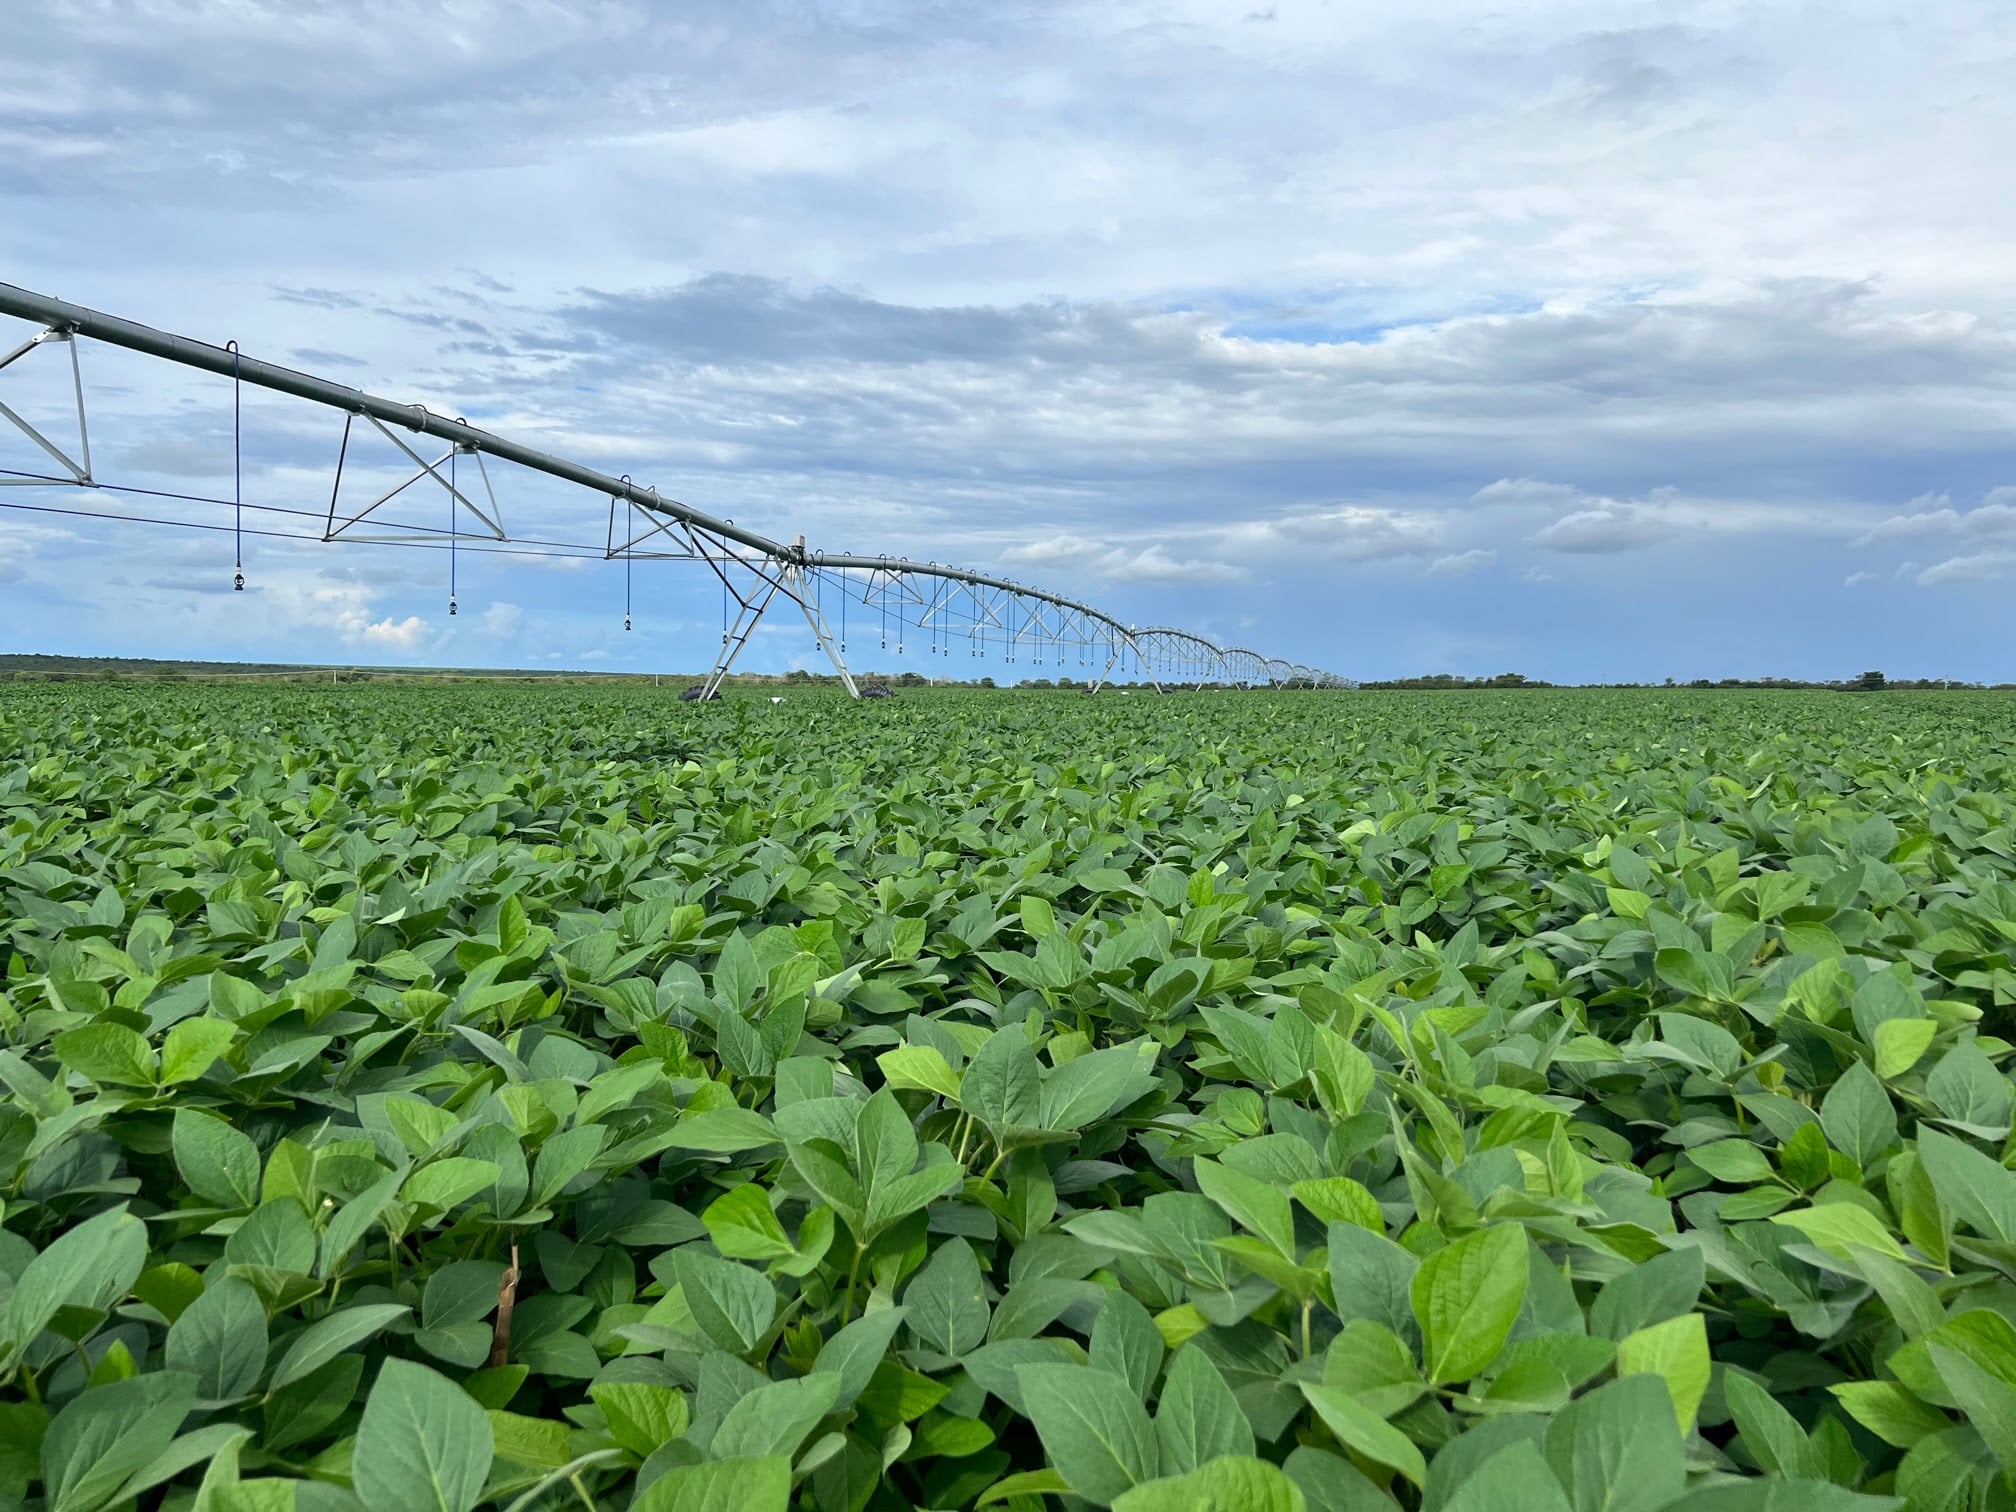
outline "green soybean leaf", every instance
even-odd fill
[[[1528,1279],[1526,1230],[1515,1224],[1501,1224],[1464,1238],[1431,1255],[1414,1275],[1410,1288],[1411,1308],[1422,1329],[1426,1370],[1432,1383],[1441,1384],[1469,1379],[1488,1367],[1503,1347],[1524,1301]]]
[[[1571,1502],[1539,1448],[1531,1441],[1520,1441],[1497,1453],[1461,1485],[1445,1505],[1445,1512],[1570,1512]]]
[[[1618,1345],[1617,1370],[1620,1378],[1642,1373],[1657,1374],[1664,1379],[1680,1427],[1690,1428],[1710,1380],[1711,1365],[1703,1316],[1693,1313],[1655,1324],[1626,1336]]]
[[[791,1494],[791,1461],[778,1455],[754,1459],[728,1459],[672,1468],[643,1489],[632,1504],[633,1512],[787,1512]]]
[[[1146,1400],[1160,1371],[1164,1353],[1164,1341],[1145,1305],[1123,1291],[1112,1291],[1103,1298],[1091,1335],[1089,1352],[1092,1368],[1106,1371],[1127,1382],[1139,1398]]]
[[[255,1289],[242,1281],[214,1274],[203,1294],[182,1312],[168,1332],[164,1356],[170,1369],[187,1372],[196,1378],[199,1397],[210,1402],[229,1401],[252,1392],[265,1370],[268,1343],[266,1310]]]
[[[835,1407],[842,1382],[837,1374],[816,1373],[798,1379],[776,1382],[759,1388],[738,1399],[715,1432],[709,1451],[718,1458],[761,1458],[773,1455],[789,1458],[822,1417]]]
[[[410,1309],[400,1304],[367,1304],[347,1307],[316,1321],[294,1336],[274,1372],[267,1389],[275,1391],[309,1375],[337,1356],[363,1342],[409,1314]]]
[[[1076,1494],[1097,1505],[1106,1506],[1133,1487],[1156,1478],[1160,1467],[1156,1434],[1145,1409],[1129,1390],[1120,1389],[1108,1373],[1070,1365],[1028,1364],[1017,1368],[1024,1404],[1041,1440],[1047,1458]]]
[[[198,1386],[193,1376],[177,1371],[154,1372],[96,1387],[77,1396],[51,1419],[41,1445],[41,1470],[49,1512],[92,1512],[111,1503],[124,1483],[169,1449],[178,1428],[195,1404]]]
[[[7,1304],[9,1357],[17,1357],[65,1306],[105,1312],[130,1291],[146,1263],[148,1247],[145,1225],[121,1206],[86,1220],[55,1239],[22,1269]]]
[[[1634,1374],[1597,1388],[1554,1415],[1545,1428],[1545,1457],[1568,1494],[1575,1512],[1652,1512],[1676,1499],[1685,1488],[1686,1468],[1676,1413],[1663,1376]]]
[[[737,1263],[718,1259],[688,1248],[675,1252],[674,1267],[689,1310],[705,1336],[718,1347],[735,1354],[747,1354],[767,1332],[775,1316],[777,1295],[772,1283],[760,1273]]]
[[[172,1150],[177,1169],[194,1192],[216,1206],[236,1209],[251,1208],[259,1202],[261,1162],[255,1142],[217,1117],[185,1108],[177,1110],[172,1121]]]
[[[1194,1345],[1179,1349],[1172,1360],[1153,1419],[1164,1473],[1185,1474],[1222,1455],[1253,1455],[1256,1447],[1251,1425],[1217,1367],[1202,1350]]]
[[[485,1411],[459,1387],[429,1368],[397,1359],[386,1360],[369,1394],[358,1429],[352,1472],[356,1494],[370,1512],[468,1512],[481,1497],[496,1439]]]
[[[1426,1480],[1426,1464],[1420,1450],[1404,1434],[1342,1388],[1305,1382],[1299,1385],[1304,1396],[1341,1443],[1370,1460],[1393,1469],[1418,1486]]]
[[[1304,1512],[1308,1504],[1300,1488],[1280,1468],[1252,1456],[1224,1456],[1182,1475],[1153,1480],[1122,1494],[1113,1504],[1115,1512],[1235,1512]]]

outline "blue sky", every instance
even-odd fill
[[[1742,675],[2016,677],[2002,620],[2016,566],[2016,155],[2016,12],[1993,4],[1449,3],[1418,9],[1272,0],[983,5],[376,0],[13,0],[0,61],[0,277],[486,424],[785,538],[999,569],[1111,608],[1365,678],[1436,671],[1580,680]],[[253,540],[244,594],[230,594],[231,538],[0,508],[0,648],[29,651],[696,671],[719,645],[720,593],[689,564],[638,564],[629,634],[620,565],[467,555],[456,563],[457,618],[438,553]],[[231,485],[229,385],[91,346],[82,352],[100,480],[221,496]],[[256,395],[245,402],[247,499],[325,511],[341,421]],[[503,468],[491,477],[512,534],[601,541],[606,504]],[[0,398],[64,438],[62,353],[45,350],[0,373]],[[397,480],[397,454],[375,437],[351,452],[344,499]],[[813,665],[809,636],[781,625],[749,653],[754,667]],[[138,509],[113,497],[7,488],[0,503]],[[34,447],[0,423],[0,468],[40,467]],[[146,507],[227,522],[213,506]]]

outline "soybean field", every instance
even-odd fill
[[[2016,1000],[2016,700],[2000,694],[1643,692],[1101,694],[933,689],[860,705],[819,689],[690,706],[646,685],[328,687],[51,683],[0,687],[0,1509],[46,1512],[784,1511],[892,1508],[1792,1512],[2016,1507],[2016,1200],[2010,1003]]]

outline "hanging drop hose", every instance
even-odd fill
[[[447,613],[452,617],[457,616],[457,533],[458,523],[456,507],[456,457],[459,447],[451,447],[449,458],[450,475],[449,490],[451,590]]]
[[[238,343],[233,340],[226,343],[226,349],[232,354],[233,364],[234,470],[234,591],[244,591],[242,551],[242,429],[240,359]]]
[[[624,628],[627,633],[632,629],[632,569],[634,558],[634,540],[626,542],[624,550],[625,572],[625,609]],[[626,498],[624,505],[626,537],[630,535],[634,516],[634,507]],[[627,474],[620,480],[627,485],[631,480]],[[617,500],[612,496],[612,518]]]

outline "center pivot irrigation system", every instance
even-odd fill
[[[1074,656],[1092,692],[1127,667],[1159,688],[1209,682],[1238,687],[1351,687],[1347,679],[1170,627],[1130,626],[1086,604],[1003,578],[937,562],[808,550],[802,536],[784,544],[643,487],[432,412],[244,356],[233,342],[221,348],[0,282],[0,312],[43,327],[0,359],[1,370],[44,348],[66,348],[76,403],[75,454],[0,400],[0,415],[38,446],[59,471],[0,471],[0,485],[58,487],[232,508],[232,525],[147,517],[146,522],[232,532],[238,547],[233,587],[243,589],[243,536],[426,546],[451,552],[449,613],[455,614],[453,555],[468,550],[623,560],[626,564],[626,629],[630,624],[628,564],[642,559],[703,562],[722,582],[724,606],[721,650],[699,696],[712,698],[778,596],[797,605],[851,697],[862,696],[847,661],[849,620],[888,649],[892,626],[900,655],[913,634],[933,657],[1001,655],[1008,664],[1059,665]],[[230,499],[105,483],[93,474],[79,344],[83,337],[232,380],[234,494]],[[247,384],[342,412],[342,434],[327,514],[244,501],[241,390]],[[485,457],[550,476],[608,499],[608,526],[603,543],[513,537],[505,531]],[[404,455],[417,471],[359,510],[337,507],[354,428],[361,420]],[[398,523],[374,512],[427,479],[446,491],[447,528]],[[244,526],[246,512],[320,522],[321,532]],[[123,520],[142,519],[129,513],[22,505],[3,506]],[[405,437],[434,437],[449,448],[432,462]],[[472,458],[479,490],[456,465]]]

